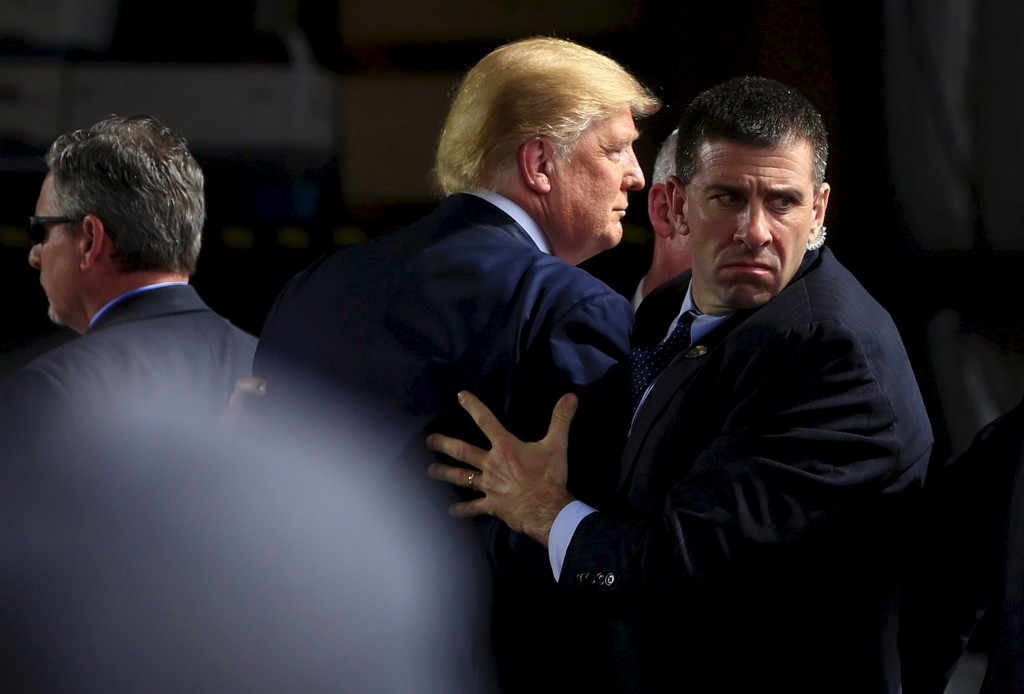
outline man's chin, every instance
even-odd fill
[[[729,297],[730,301],[730,306],[735,310],[747,310],[759,308],[769,302],[778,293],[764,288],[745,287],[741,287],[733,290]]]
[[[623,239],[623,221],[616,219],[603,229],[597,232],[595,240],[596,245],[600,247],[597,252],[605,251],[618,245]]]
[[[64,321],[55,309],[51,303],[48,308],[48,317],[55,325],[64,327],[68,324]]]
[[[623,228],[620,222],[616,221],[601,237],[602,247],[599,252],[610,249],[618,245],[621,241],[623,237]]]
[[[578,257],[571,264],[577,265],[591,259],[603,252],[611,249],[618,245],[622,237],[621,226],[616,233],[606,233],[596,238],[591,246],[580,253]]]

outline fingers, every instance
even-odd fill
[[[238,379],[236,383],[236,389],[240,390],[248,394],[257,395],[263,395],[266,393],[267,381],[265,378],[253,376],[245,376]]]
[[[457,486],[480,490],[478,484],[482,478],[482,474],[479,470],[446,465],[439,463],[434,463],[429,465],[427,471],[429,476],[433,479],[439,481],[447,482]]]
[[[489,511],[484,508],[486,497],[466,502],[461,502],[450,505],[448,511],[451,516],[459,518],[466,518],[484,515],[490,515]]]
[[[461,440],[439,434],[431,434],[426,439],[426,445],[429,449],[443,454],[453,459],[479,468],[482,460],[485,456],[486,452]]]
[[[221,416],[222,421],[237,422],[244,417],[246,400],[250,397],[263,397],[266,393],[266,379],[258,377],[246,376],[238,379],[230,397],[227,410]]]
[[[571,393],[567,393],[560,398],[553,409],[548,431],[544,441],[551,443],[563,443],[567,445],[570,426],[578,406],[578,397]]]
[[[482,477],[482,472],[476,470],[461,468],[435,463],[428,466],[428,474],[432,479],[453,484],[458,486],[471,488],[477,491],[481,491],[477,485]],[[448,510],[452,517],[465,518],[483,515],[490,515],[487,505],[487,498],[485,496],[478,499],[462,502],[458,502],[451,505]],[[471,474],[473,478],[473,484],[469,484]]]
[[[480,399],[467,391],[459,391],[458,400],[460,404],[471,416],[479,428],[487,437],[489,441],[493,444],[496,439],[509,434],[489,409]]]
[[[239,378],[236,383],[235,388],[230,398],[230,406],[241,407],[248,396],[264,396],[266,393],[266,379],[256,377],[248,376]]]

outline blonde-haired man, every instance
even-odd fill
[[[570,41],[533,37],[497,48],[469,71],[457,91],[438,146],[436,174],[447,198],[429,215],[405,229],[324,257],[288,284],[267,318],[254,361],[254,375],[267,378],[267,393],[253,406],[273,414],[314,403],[319,410],[347,407],[354,399],[382,407],[384,417],[402,422],[405,434],[374,463],[387,484],[416,484],[428,464],[422,438],[432,431],[470,431],[471,423],[459,409],[454,395],[463,388],[480,394],[520,436],[538,438],[546,430],[551,407],[566,389],[581,394],[580,416],[606,416],[598,392],[608,372],[628,351],[633,312],[625,299],[575,265],[620,241],[629,191],[642,189],[645,181],[632,147],[638,134],[633,119],[655,112],[660,103],[614,60]],[[516,576],[495,583],[494,643],[472,652],[453,645],[463,662],[476,662],[496,652],[503,691],[535,690],[538,682],[559,683],[557,669],[575,645],[564,638],[565,616],[549,597],[555,581],[546,579],[527,586],[525,576],[545,577],[543,571],[518,573],[523,557],[514,551]],[[537,548],[485,523],[490,548],[502,568],[511,548]],[[581,426],[576,461],[614,427]],[[573,480],[584,497],[598,486],[595,474]],[[425,507],[443,514],[444,503]],[[567,684],[576,676],[562,668]]]
[[[633,118],[653,113],[659,104],[625,69],[609,58],[577,44],[558,39],[539,37],[505,45],[484,57],[463,79],[444,125],[438,147],[435,172],[442,191],[447,194],[484,189],[496,192],[519,206],[540,226],[553,254],[573,265],[619,243],[628,190],[642,189],[645,180],[631,148],[637,135]]]

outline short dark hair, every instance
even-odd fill
[[[89,127],[60,136],[49,149],[45,158],[54,182],[54,195],[60,214],[79,219],[90,213],[102,220],[113,242],[115,259],[121,272],[157,269],[193,273],[197,263],[205,217],[204,177],[185,140],[155,118],[143,115],[127,117],[112,115]]]
[[[802,94],[784,84],[768,78],[747,76],[735,78],[704,91],[691,101],[681,119],[676,154],[676,175],[686,185],[699,170],[701,145],[711,141],[724,140],[757,147],[770,147],[790,141],[807,141],[811,146],[814,158],[812,175],[817,186],[824,181],[828,152],[827,132],[820,114]]]

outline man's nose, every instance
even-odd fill
[[[33,244],[28,255],[28,261],[31,267],[37,270],[41,269],[40,254],[41,244]]]
[[[763,247],[769,245],[772,239],[768,217],[760,207],[752,204],[748,206],[746,213],[740,221],[739,227],[734,238],[752,249]]]
[[[632,147],[629,152],[629,156],[630,160],[623,181],[625,190],[640,190],[644,188],[645,183],[645,179],[641,168]]]

